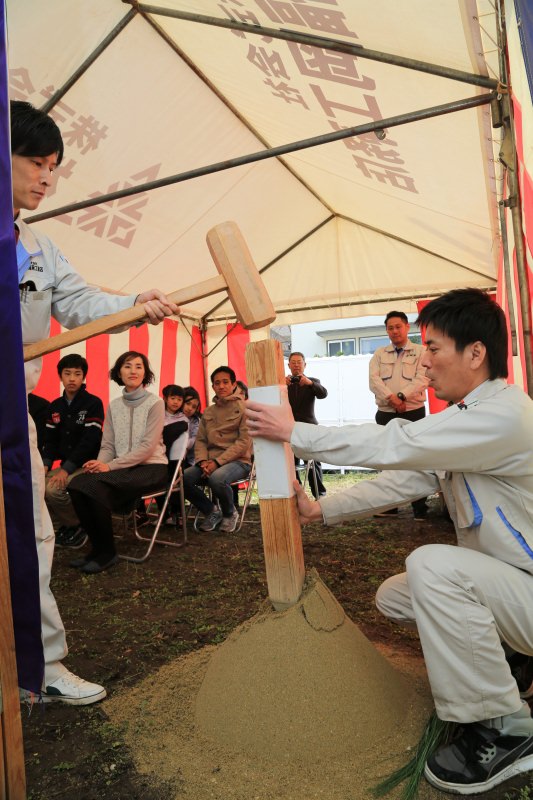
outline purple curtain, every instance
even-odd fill
[[[0,0],[0,331],[4,372],[0,396],[0,439],[12,605],[19,686],[38,693],[41,688],[44,669],[44,662],[41,635],[38,564],[35,540],[24,376],[19,293],[17,273],[11,192],[11,160],[10,153],[8,83],[6,51],[6,21],[4,0]]]
[[[531,0],[515,0],[515,9],[524,62],[530,90],[531,98],[533,102],[533,5]]]

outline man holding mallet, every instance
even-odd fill
[[[144,306],[145,315],[153,325],[180,310],[161,291],[154,289],[135,296],[113,295],[88,286],[50,239],[21,220],[19,211],[37,209],[52,183],[53,173],[63,158],[63,141],[58,127],[50,117],[25,102],[11,101],[11,138],[13,205],[24,345],[48,338],[51,315],[65,328],[74,328],[87,322],[139,304]],[[54,530],[44,501],[45,491],[43,462],[37,449],[35,427],[30,417],[29,422],[35,531],[39,564],[42,639],[45,659],[45,669],[42,696],[45,703],[54,700],[77,705],[89,704],[105,698],[106,692],[103,687],[86,681],[71,673],[61,662],[67,653],[65,632],[57,606],[49,585],[54,546]],[[41,369],[41,359],[26,362],[26,387],[30,392],[37,383]]]
[[[448,409],[415,422],[394,419],[386,428],[370,424],[333,428],[295,423],[287,400],[278,406],[247,402],[248,425],[251,436],[290,442],[296,455],[304,459],[315,458],[340,465],[354,464],[384,470],[375,480],[362,482],[341,493],[312,502],[295,482],[301,523],[322,522],[328,525],[368,516],[393,505],[442,491],[456,529],[458,546],[431,544],[416,549],[406,560],[406,572],[387,579],[377,591],[377,606],[384,615],[401,624],[417,624],[438,718],[460,724],[454,741],[439,748],[426,762],[425,778],[441,790],[465,795],[483,793],[514,775],[533,769],[533,721],[524,698],[532,693],[527,681],[519,686],[510,667],[513,652],[533,656],[533,402],[519,387],[507,384],[507,329],[503,311],[487,294],[473,288],[451,291],[427,304],[416,322],[425,327],[426,349],[423,360],[429,382],[438,397],[451,403]]]

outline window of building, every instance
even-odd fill
[[[372,354],[379,348],[390,344],[390,340],[388,336],[369,336],[367,337],[359,337],[359,354]],[[417,344],[421,344],[421,334],[417,332],[408,335],[409,340]]]
[[[379,348],[388,345],[390,341],[388,336],[371,336],[367,337],[361,337],[359,340],[359,350],[360,354],[372,354]]]
[[[343,339],[341,340],[331,340],[327,342],[328,352],[328,356],[355,355],[355,339]]]

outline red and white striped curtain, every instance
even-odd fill
[[[145,325],[117,334],[104,334],[44,357],[42,375],[34,393],[52,401],[64,391],[57,373],[57,363],[65,354],[75,352],[87,358],[89,365],[87,380],[87,389],[101,398],[105,408],[109,401],[120,393],[120,388],[109,381],[109,370],[119,355],[128,350],[136,350],[147,355],[156,377],[156,384],[151,388],[160,394],[164,386],[170,383],[194,386],[199,392],[202,399],[202,409],[210,400],[210,386],[205,387],[204,376],[220,365],[227,365],[233,368],[238,378],[246,382],[245,349],[251,334],[239,324],[218,325],[209,330],[203,344],[199,327],[168,319],[158,326]],[[59,324],[52,319],[51,337],[62,331]]]

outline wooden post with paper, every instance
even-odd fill
[[[291,448],[287,443],[273,442],[258,438],[254,438],[254,448],[266,570],[269,597],[276,610],[282,610],[295,604],[301,596],[305,575],[301,530],[293,481],[295,477],[294,458]],[[273,404],[281,403],[281,392],[286,391],[283,359],[280,342],[272,340],[249,343],[246,350],[246,367],[251,400]]]
[[[26,788],[21,717],[12,615],[6,534],[2,472],[0,459],[0,573],[2,577],[0,581],[0,607],[2,611],[0,615],[0,725],[1,729],[0,746],[0,799],[5,800],[26,800]]]

